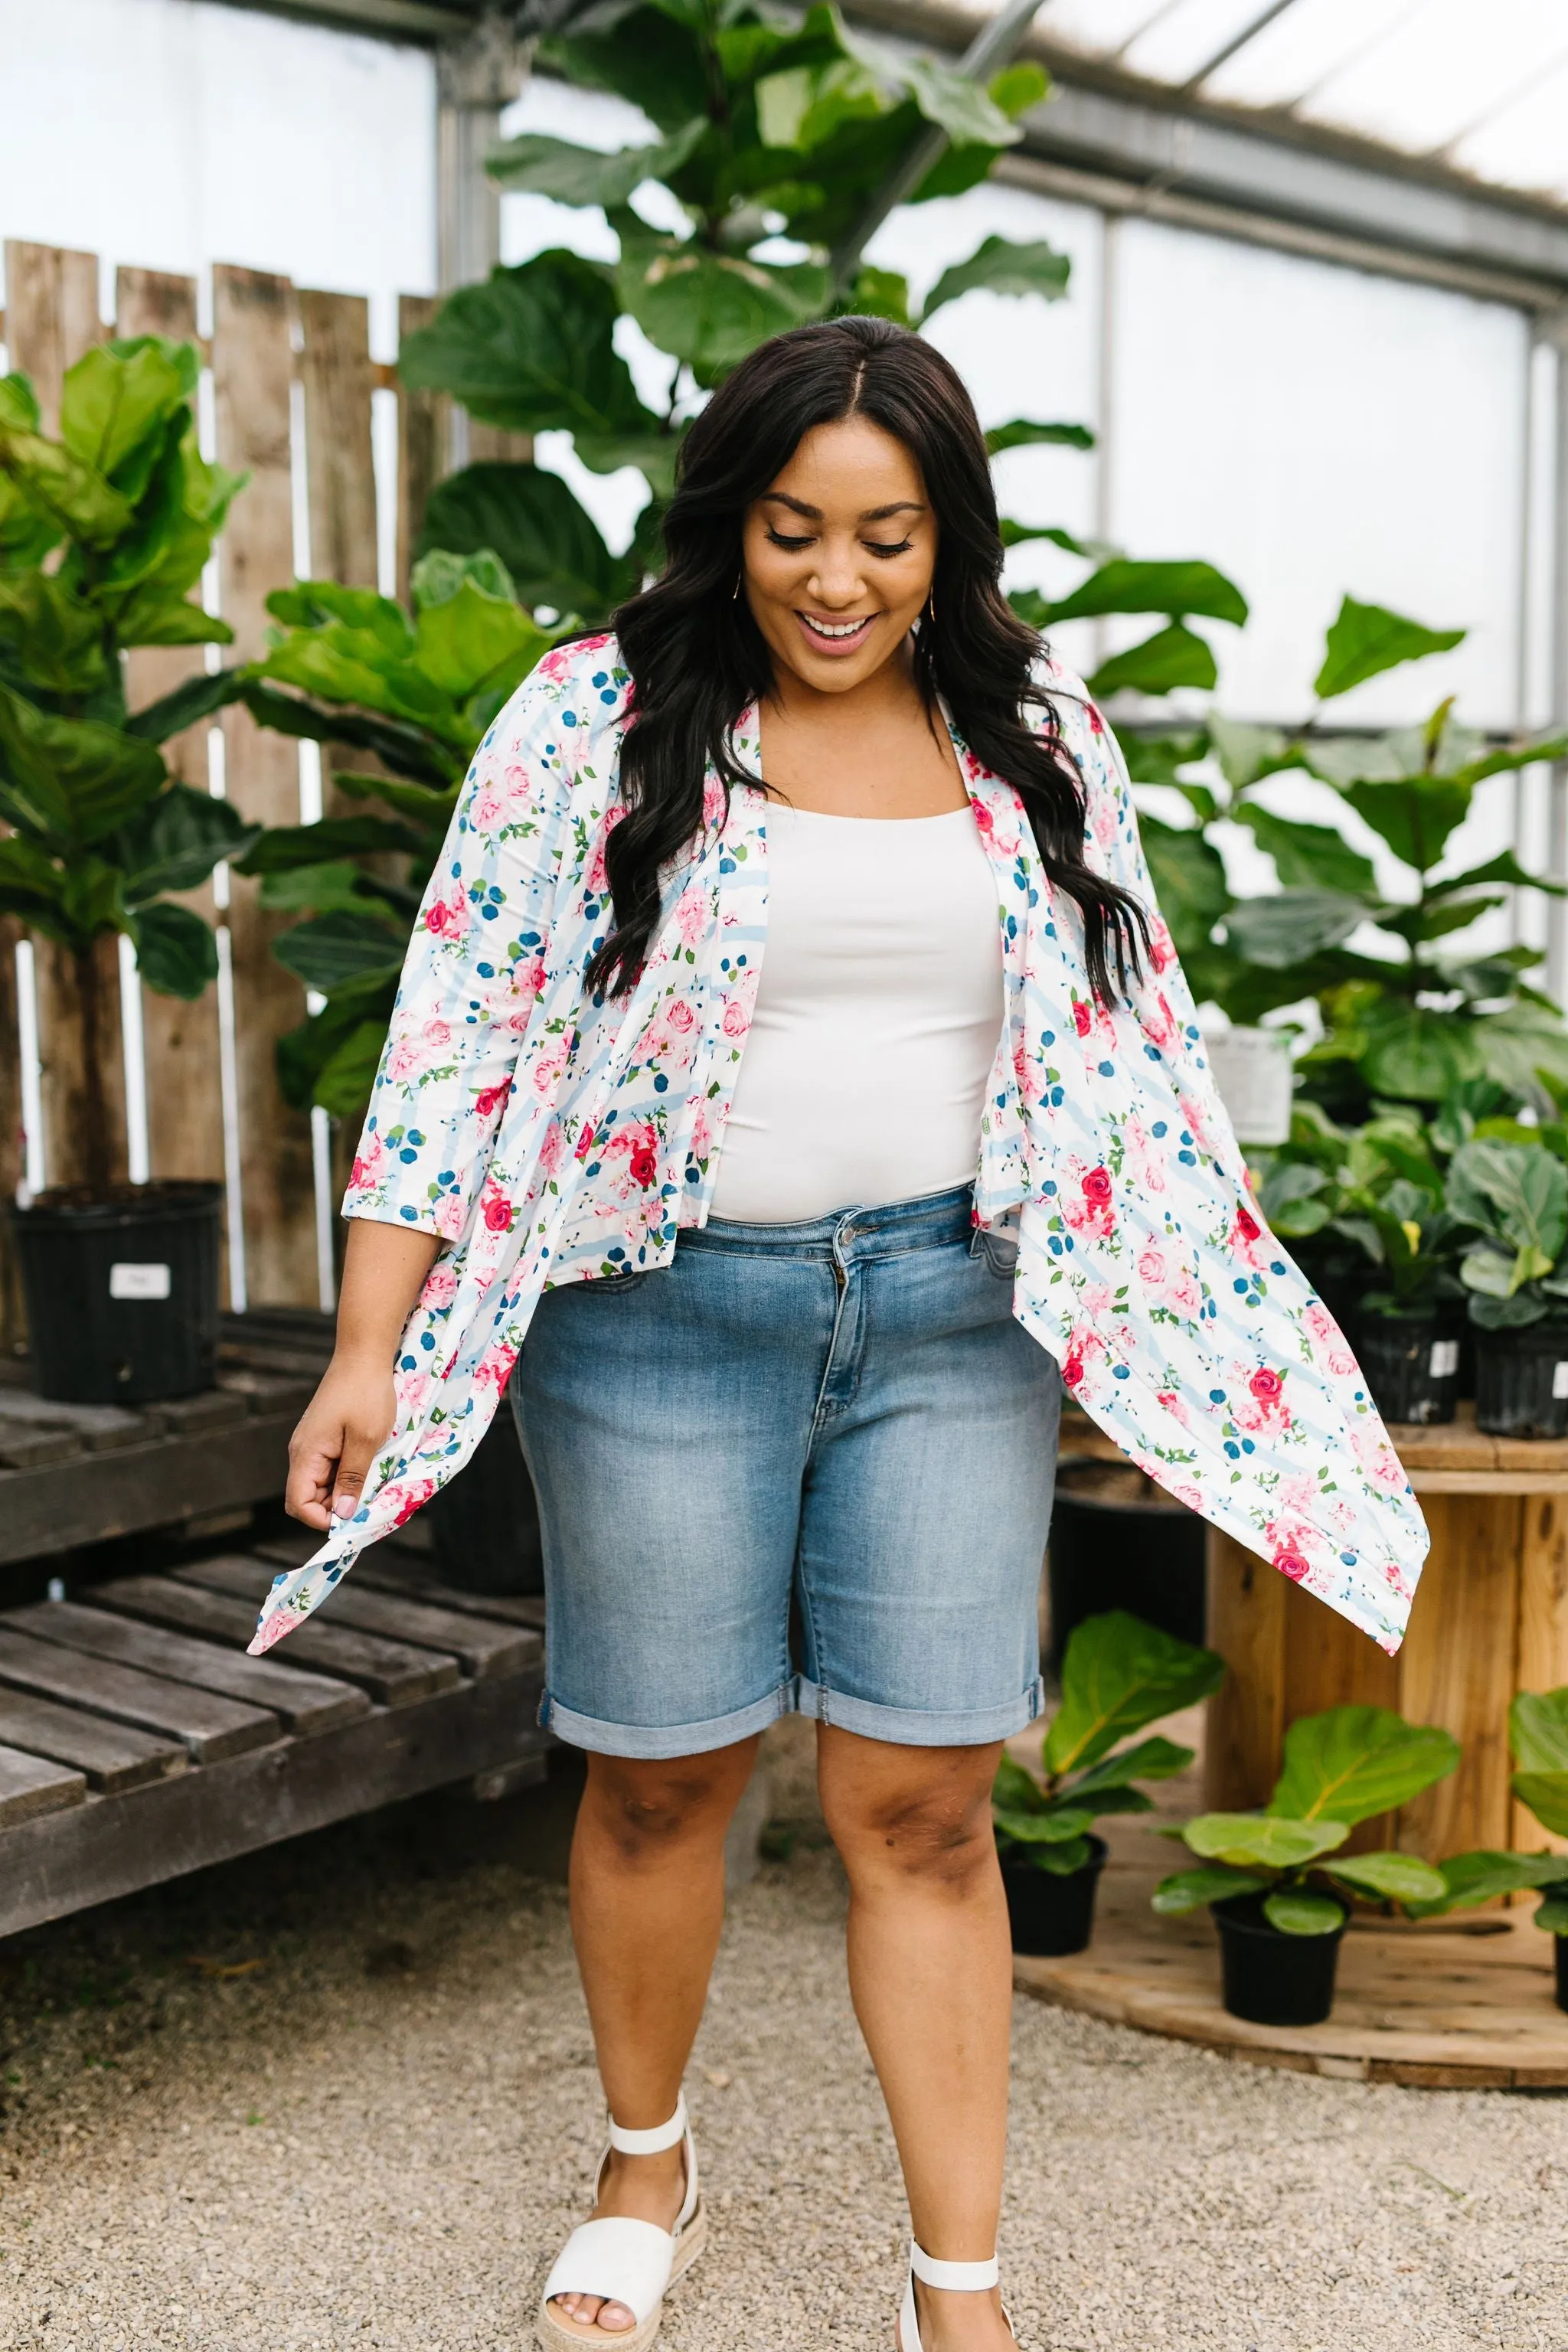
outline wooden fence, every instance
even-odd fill
[[[62,374],[95,340],[148,333],[200,341],[211,389],[208,456],[250,477],[218,544],[205,598],[236,632],[224,663],[257,658],[266,648],[266,596],[303,571],[346,584],[376,585],[382,500],[395,499],[396,586],[403,596],[426,495],[447,466],[455,424],[443,399],[402,392],[393,369],[372,360],[365,298],[297,289],[284,277],[223,264],[211,271],[211,337],[197,338],[197,281],[131,266],[117,270],[114,320],[100,317],[100,264],[95,255],[7,241],[0,330],[10,366],[32,377],[47,429],[56,429]],[[305,1014],[303,990],[269,953],[281,919],[259,908],[257,883],[222,870],[191,902],[218,925],[220,980],[193,1004],[142,990],[112,939],[102,942],[104,985],[121,1019],[106,1024],[105,1075],[122,1163],[130,1136],[145,1139],[145,1175],[224,1180],[228,1194],[227,1287],[233,1305],[329,1304],[334,1153],[320,1114],[315,1123],[282,1100],[273,1062],[276,1040]],[[46,939],[25,944],[16,924],[0,924],[0,1192],[9,1197],[29,1166],[50,1185],[79,1180],[82,1078],[69,1019],[69,961]],[[189,784],[223,793],[247,818],[275,825],[332,811],[330,763],[323,759],[323,810],[301,805],[301,749],[234,709],[165,747],[171,770]],[[134,709],[205,667],[201,647],[138,649],[128,656],[127,697]],[[396,479],[376,482],[372,409],[378,390],[397,401]],[[528,455],[528,443],[461,418],[467,457]],[[426,322],[434,298],[401,298],[400,336]]]

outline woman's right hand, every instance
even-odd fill
[[[289,1470],[285,1500],[287,1513],[316,1530],[326,1531],[336,1518],[353,1516],[372,1461],[390,1433],[395,1416],[395,1399],[390,1360],[343,1360],[335,1356],[289,1442]]]

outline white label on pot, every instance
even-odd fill
[[[171,1297],[171,1271],[169,1264],[118,1262],[111,1264],[110,1274],[110,1294],[112,1298],[126,1300],[165,1300]]]
[[[1568,1399],[1568,1362],[1560,1361],[1554,1364],[1552,1392],[1554,1400]]]
[[[1431,1348],[1429,1362],[1429,1377],[1435,1381],[1449,1378],[1458,1373],[1459,1359],[1459,1343],[1453,1339],[1435,1340]]]
[[[1213,1078],[1240,1143],[1273,1148],[1289,1140],[1291,1122],[1293,1067],[1289,1039],[1279,1031],[1239,1026],[1204,1038],[1204,1045]]]

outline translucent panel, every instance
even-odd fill
[[[1208,556],[1233,575],[1251,600],[1253,617],[1245,633],[1214,627],[1226,706],[1249,718],[1304,718],[1327,627],[1344,592],[1471,635],[1457,652],[1369,683],[1334,707],[1352,723],[1408,719],[1454,690],[1472,723],[1509,727],[1518,715],[1527,323],[1510,309],[1142,223],[1119,231],[1110,467],[1112,534],[1145,557]]]
[[[1116,55],[1126,42],[1165,14],[1181,0],[1047,0],[1035,19],[1035,29],[1054,38],[1068,41],[1096,55]]]
[[[1313,93],[1328,76],[1363,54],[1394,26],[1420,13],[1426,0],[1294,0],[1294,4],[1247,44],[1205,84],[1205,95],[1254,106],[1289,106]]]
[[[1267,0],[1178,0],[1127,47],[1122,61],[1131,70],[1180,85],[1196,78],[1218,52],[1254,24],[1262,13]]]
[[[1355,129],[1382,141],[1423,152],[1441,149],[1502,101],[1527,86],[1531,76],[1558,63],[1568,45],[1568,29],[1561,0],[1496,0],[1488,13],[1484,38],[1478,40],[1474,0],[1425,0],[1425,5],[1388,28],[1381,38],[1320,84],[1304,110],[1326,121]]]
[[[1489,181],[1568,200],[1568,59],[1533,79],[1528,90],[1455,142],[1450,160]]]

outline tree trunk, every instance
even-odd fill
[[[85,1184],[95,1197],[106,1197],[111,1181],[110,1112],[104,1080],[103,1060],[105,1003],[95,941],[73,952],[79,1009],[81,1055],[82,1115],[80,1161]]]

